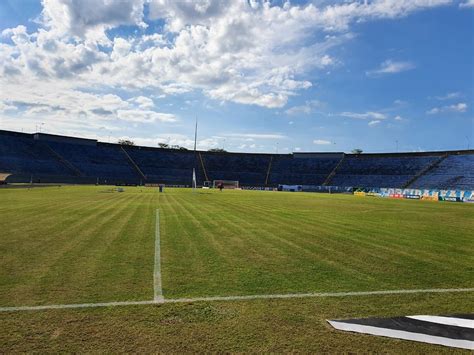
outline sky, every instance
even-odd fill
[[[222,148],[229,151],[270,153],[349,151],[357,147],[366,152],[380,152],[473,149],[474,142],[474,0],[265,1],[241,0],[0,0],[0,129],[70,135],[113,142],[126,138],[140,145],[153,146],[164,143],[192,148],[194,141],[194,125],[198,119],[198,149]]]

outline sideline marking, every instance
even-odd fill
[[[190,302],[213,301],[224,301],[245,300],[268,299],[281,299],[304,298],[331,297],[363,296],[378,295],[410,294],[423,293],[438,293],[461,292],[473,292],[474,288],[462,288],[460,289],[423,289],[401,290],[362,291],[360,292],[341,292],[307,293],[285,294],[273,294],[253,295],[231,296],[217,296],[203,297],[189,298],[165,299],[163,303],[181,303]]]
[[[162,283],[161,276],[161,259],[160,254],[161,256],[160,239],[160,226],[159,213],[159,209],[157,209],[156,212],[155,236],[155,244],[154,267],[154,301],[163,301]]]
[[[155,304],[159,302],[155,301],[126,301],[120,302],[112,302],[94,303],[72,304],[47,305],[39,306],[30,306],[8,307],[1,307],[0,312],[30,311],[58,309],[86,308],[107,307],[117,306],[138,305],[142,305]]]
[[[0,312],[34,311],[38,310],[59,309],[84,308],[107,307],[137,305],[148,305],[170,303],[186,303],[201,302],[224,301],[254,300],[261,299],[283,299],[304,298],[360,296],[381,295],[407,294],[426,293],[442,293],[465,292],[474,292],[474,288],[462,288],[460,289],[424,289],[402,290],[389,290],[373,291],[351,292],[314,293],[288,294],[245,295],[239,296],[226,296],[204,297],[188,298],[164,299],[163,296],[157,299],[146,301],[134,301],[112,302],[96,303],[74,304],[53,305],[33,306],[5,307],[0,307]]]

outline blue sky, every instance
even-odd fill
[[[113,142],[121,138],[130,138],[138,144],[155,146],[160,142],[193,147],[194,119],[199,119],[199,149],[219,148],[231,151],[261,152],[322,151],[349,151],[354,148],[375,152],[460,149],[474,146],[474,1],[425,0],[409,1],[304,1],[282,2],[202,0],[197,1],[139,0],[106,1],[100,0],[3,0],[0,4],[0,128],[32,132],[40,128],[49,133],[75,135]]]

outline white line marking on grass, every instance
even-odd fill
[[[161,256],[160,239],[160,226],[159,211],[157,208],[156,213],[155,236],[155,244],[154,267],[154,301],[162,301],[163,299],[162,285],[161,274],[161,259],[160,254]]]
[[[367,296],[374,295],[414,294],[419,293],[440,293],[463,292],[474,292],[474,288],[463,288],[459,289],[423,289],[401,290],[361,291],[363,292],[340,292],[318,293],[307,293],[285,294],[273,294],[253,295],[231,296],[216,296],[204,297],[188,298],[168,299],[164,299],[164,303],[179,303],[209,301],[226,301],[245,300],[268,299],[281,299],[304,298],[329,297]]]
[[[55,309],[64,309],[85,308],[108,307],[124,306],[135,305],[143,305],[163,303],[163,301],[126,301],[110,302],[94,303],[72,304],[43,305],[41,306],[29,306],[7,307],[0,307],[0,312],[5,312],[28,311],[46,310]]]
[[[97,303],[75,304],[52,305],[34,306],[4,307],[0,307],[0,312],[30,311],[39,310],[57,309],[78,308],[110,307],[115,306],[144,305],[171,303],[186,303],[201,302],[224,301],[254,300],[261,299],[293,299],[302,298],[335,297],[363,296],[378,295],[410,294],[425,293],[442,293],[465,292],[474,292],[474,288],[462,288],[458,289],[424,289],[402,290],[363,291],[361,292],[342,292],[320,293],[282,294],[245,295],[237,296],[220,296],[204,297],[188,298],[166,299],[162,296],[157,299],[146,301],[133,301],[113,302]]]

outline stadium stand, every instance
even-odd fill
[[[281,184],[322,185],[328,176],[343,157],[343,153],[319,153],[295,153],[295,154],[276,156],[273,161],[270,179],[270,184]]]
[[[12,132],[1,132],[0,141],[0,165],[2,172],[35,174],[46,175],[69,175],[70,171],[60,163],[56,157],[52,155],[47,147],[36,142],[31,135]]]
[[[464,190],[473,189],[474,185],[474,154],[466,155],[460,154],[458,155],[449,155],[437,166],[428,173],[422,176],[409,186],[415,188],[427,188],[450,189],[459,189]]]
[[[96,177],[105,182],[118,183],[134,183],[140,180],[141,178],[127,160],[125,154],[120,150],[121,146],[103,143],[99,143],[95,146],[55,142],[46,143],[55,151],[77,168],[85,176]]]
[[[131,147],[124,148],[136,164],[141,170],[145,176],[148,183],[161,183],[177,185],[183,184],[190,186],[191,172],[195,164],[195,153],[188,151],[180,151],[168,149],[164,149],[141,147]],[[201,183],[203,179],[200,173],[196,179]]]
[[[118,144],[100,143],[95,140],[38,133],[28,134],[0,130],[0,172],[6,176],[6,182],[27,182],[125,184],[163,183],[174,185],[190,185],[193,167],[196,171],[198,184],[202,185],[204,181],[221,180],[236,180],[243,186],[264,186],[275,187],[280,184],[297,185],[379,188],[407,188],[474,189],[474,150],[439,152],[372,154],[317,153],[271,154],[204,152],[132,146],[123,146]]]
[[[413,177],[420,171],[438,159],[440,158],[436,155],[426,156],[412,156],[400,154],[393,155],[369,154],[361,154],[359,155],[347,155],[328,185],[341,186],[372,187],[388,187],[401,188]]]
[[[264,185],[266,180],[268,166],[269,166],[271,156],[262,154],[237,154],[215,153],[207,152],[202,154],[203,162],[206,168],[208,176],[210,180],[234,180],[239,181],[240,184],[258,185]]]

